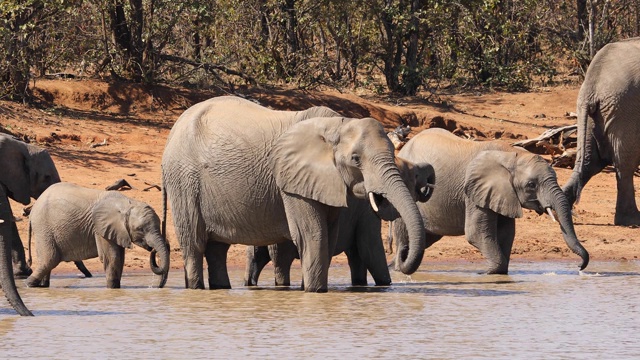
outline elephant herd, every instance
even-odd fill
[[[82,260],[99,257],[104,266],[108,289],[120,287],[125,249],[135,244],[149,251],[151,271],[160,276],[158,287],[164,286],[169,272],[169,245],[166,239],[167,205],[170,209],[184,263],[185,287],[204,290],[206,277],[210,289],[231,288],[227,267],[227,253],[231,244],[247,244],[246,286],[256,285],[261,271],[270,260],[274,263],[276,285],[290,285],[289,271],[294,258],[301,259],[303,287],[306,292],[327,292],[331,257],[346,252],[353,285],[366,285],[369,272],[378,286],[392,284],[381,236],[381,220],[391,221],[397,251],[393,267],[408,275],[419,268],[426,249],[444,236],[462,235],[488,259],[487,274],[507,274],[515,232],[515,219],[522,216],[522,208],[548,214],[557,221],[567,246],[582,259],[580,270],[588,266],[589,254],[577,238],[570,211],[588,180],[610,163],[615,166],[618,186],[615,225],[640,225],[633,185],[633,174],[640,163],[640,55],[640,39],[632,39],[606,45],[593,59],[578,97],[578,148],[576,166],[568,183],[561,189],[554,171],[543,158],[498,140],[482,142],[461,139],[442,129],[427,129],[412,137],[397,154],[379,122],[371,118],[349,119],[326,107],[315,107],[302,111],[275,111],[239,97],[227,96],[213,98],[190,107],[179,117],[168,136],[161,163],[163,208],[161,219],[149,205],[113,191],[100,191],[62,182],[48,152],[0,133],[0,266],[0,284],[10,304],[21,315],[32,315],[17,291],[14,277],[25,278],[27,286],[49,287],[51,270],[63,261],[72,261],[89,277]],[[27,205],[36,198],[29,220],[29,258],[27,262],[8,199]],[[31,269],[31,236],[39,262]]]

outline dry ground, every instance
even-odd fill
[[[4,131],[27,137],[50,151],[63,180],[92,188],[102,189],[120,179],[126,179],[133,187],[126,195],[147,202],[161,214],[161,192],[155,188],[145,189],[160,182],[160,162],[166,138],[175,120],[190,105],[223,92],[197,92],[185,89],[150,88],[129,84],[112,84],[91,80],[37,80],[33,89],[40,103],[35,107],[0,100],[0,125]],[[300,110],[315,105],[327,105],[348,116],[357,117],[371,116],[379,120],[390,131],[402,122],[413,125],[412,135],[429,126],[439,126],[464,132],[470,136],[510,139],[536,137],[549,127],[573,124],[576,120],[565,115],[574,110],[579,85],[537,89],[528,93],[485,93],[441,95],[435,104],[422,98],[391,98],[369,94],[341,93],[334,91],[299,91],[275,89],[239,89],[239,93],[276,109]],[[640,241],[636,240],[639,229],[613,226],[615,199],[615,174],[609,169],[592,179],[583,192],[581,201],[575,208],[576,232],[594,260],[615,260],[636,259],[640,253]],[[544,216],[525,210],[524,218],[517,220],[517,238],[514,245],[512,259],[532,261],[543,259],[561,259],[579,264],[579,258],[571,253],[564,244],[559,227]],[[426,251],[424,262],[464,260],[482,261],[481,255],[461,237],[446,237]],[[148,269],[148,255],[143,249],[136,248],[127,252],[127,270]],[[182,259],[170,220],[167,233],[172,249],[172,268],[182,268]],[[22,204],[12,203],[23,241],[27,247],[27,219],[22,217]],[[244,246],[232,246],[229,256],[230,266],[244,266]],[[570,169],[556,169],[561,185],[569,178]],[[96,259],[85,262],[90,270],[102,272],[100,262]],[[72,265],[62,265],[53,272],[71,271]],[[335,261],[345,261],[343,255]],[[105,146],[91,146],[105,142]]]

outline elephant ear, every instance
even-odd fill
[[[517,153],[513,152],[503,151],[483,151],[473,159],[466,172],[465,177],[464,189],[467,197],[477,206],[490,209],[495,212],[507,217],[514,218],[518,218],[522,216],[522,209],[516,192],[512,184],[512,175],[515,167]]]
[[[109,191],[94,205],[92,215],[96,233],[107,240],[115,243],[125,248],[131,247],[132,241],[129,232],[128,225],[129,217],[132,207],[131,200],[124,196],[114,191]]]
[[[297,123],[279,137],[274,146],[270,155],[271,164],[277,186],[283,191],[312,199],[331,206],[340,207],[347,207],[347,188],[335,164],[334,153],[334,145],[339,139],[338,131],[344,119],[336,117],[330,118],[314,118]]]
[[[30,177],[31,161],[25,144],[6,135],[0,135],[0,167],[2,167],[0,174],[0,183],[6,187],[9,197],[18,202],[24,205],[28,205],[31,200],[31,182]]]

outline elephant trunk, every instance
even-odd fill
[[[398,269],[405,274],[412,274],[417,270],[422,261],[426,245],[424,224],[418,208],[412,196],[397,170],[388,169],[384,169],[383,174],[387,174],[383,182],[387,191],[385,196],[393,205],[397,210],[405,225],[409,241],[398,245]]]
[[[0,285],[7,299],[14,309],[22,316],[33,316],[33,314],[26,306],[23,302],[17,290],[11,266],[12,262],[9,243],[10,239],[6,239],[0,234]]]
[[[579,241],[575,232],[571,212],[571,206],[567,198],[559,186],[554,185],[550,191],[549,205],[556,211],[558,220],[565,241],[569,248],[576,254],[582,258],[582,263],[579,270],[582,270],[589,264],[589,254]]]
[[[158,288],[162,288],[166,283],[170,266],[170,251],[168,242],[164,241],[162,237],[158,235],[154,236],[150,236],[152,239],[147,239],[147,243],[151,246],[152,250],[150,254],[150,266],[153,273],[157,275],[161,275],[161,279]],[[159,266],[156,259],[156,255],[159,255],[161,260],[160,259],[161,266]]]

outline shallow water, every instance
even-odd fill
[[[347,266],[333,266],[330,272],[330,292],[326,294],[307,294],[292,288],[261,287],[254,289],[242,287],[242,269],[231,271],[233,290],[200,291],[183,289],[182,271],[171,272],[166,289],[148,288],[156,280],[150,272],[129,274],[122,279],[122,289],[106,290],[103,273],[88,280],[69,275],[53,275],[48,289],[19,288],[22,298],[36,316],[32,318],[18,317],[5,301],[0,303],[0,358],[99,359],[292,358],[394,358],[400,356],[411,358],[568,358],[620,359],[640,357],[640,261],[622,262],[592,262],[587,271],[580,274],[574,262],[512,262],[510,276],[477,275],[483,263],[426,264],[410,278],[398,273],[393,274],[394,285],[387,287],[350,287]],[[265,268],[260,284],[272,284],[272,270]],[[299,270],[293,270],[292,279],[300,279]]]

